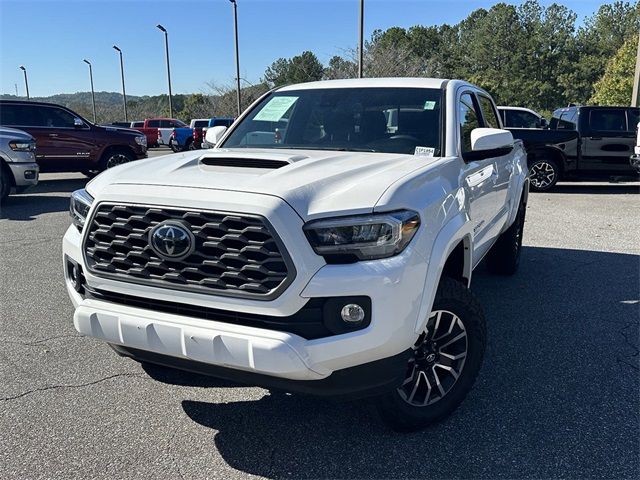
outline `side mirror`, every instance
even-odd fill
[[[540,128],[544,129],[548,128],[548,122],[545,118],[541,117],[539,121],[539,124]]]
[[[463,153],[463,158],[467,161],[479,160],[506,155],[513,149],[514,142],[512,133],[506,130],[491,128],[476,128],[471,131],[471,151]]]
[[[74,128],[82,128],[86,125],[85,124],[81,118],[75,117],[74,120]]]
[[[223,126],[215,126],[210,128],[206,130],[205,138],[206,142],[213,145],[217,145],[227,130],[227,127]]]

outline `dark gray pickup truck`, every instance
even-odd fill
[[[528,154],[528,163],[530,171],[530,189],[536,191],[545,191],[551,189],[559,179],[600,179],[614,177],[638,177],[638,171],[629,160],[636,142],[636,127],[640,119],[640,108],[626,107],[601,107],[571,106],[554,111],[548,130],[509,128],[515,138],[523,141]]]

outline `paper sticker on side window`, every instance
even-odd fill
[[[435,148],[431,147],[416,146],[415,148],[414,155],[433,157],[435,153]]]
[[[261,121],[279,122],[282,118],[296,101],[297,101],[298,97],[290,96],[277,96],[270,99],[268,103],[257,113],[253,120]]]

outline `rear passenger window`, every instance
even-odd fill
[[[0,105],[0,125],[9,126],[38,126],[38,124],[35,113],[35,106],[25,105]]]
[[[148,128],[156,128],[160,127],[160,121],[158,120],[150,120],[148,123]]]
[[[479,102],[482,110],[484,121],[486,127],[495,128],[500,128],[500,123],[496,112],[492,102],[489,98],[483,95],[478,95]]]
[[[625,111],[621,109],[601,109],[596,110],[591,110],[589,118],[589,123],[590,129],[594,131],[617,132],[627,131]]]
[[[478,112],[477,114],[475,103],[470,93],[466,93],[461,96],[459,107],[458,118],[460,129],[461,149],[463,154],[464,153],[471,151],[471,131],[480,126]]]
[[[10,126],[19,125],[17,117],[17,111],[16,106],[12,105],[0,105],[0,125],[6,126]]]

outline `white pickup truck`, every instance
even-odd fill
[[[640,174],[640,122],[637,126],[636,144],[634,148],[634,152],[630,159],[631,166]]]
[[[63,240],[65,283],[75,308],[74,325],[79,332],[108,342],[118,353],[132,358],[273,389],[345,397],[373,396],[383,419],[396,430],[416,430],[444,418],[462,402],[479,372],[485,348],[485,319],[480,305],[469,290],[473,270],[485,256],[490,270],[512,275],[518,267],[528,191],[526,155],[521,143],[502,127],[494,102],[485,91],[459,80],[393,78],[325,81],[289,86],[273,90],[254,103],[230,128],[212,127],[206,140],[218,147],[204,152],[185,152],[111,168],[71,196],[72,223]]]

